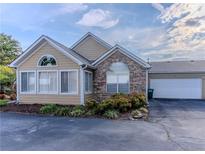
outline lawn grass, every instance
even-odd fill
[[[8,104],[8,100],[0,100],[0,107],[5,106]]]

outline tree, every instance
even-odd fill
[[[12,91],[12,86],[15,80],[15,70],[7,66],[0,65],[0,92],[4,91],[4,92],[8,91]]]
[[[21,48],[18,41],[17,41],[10,36],[2,33],[0,33],[0,92],[9,92],[13,91],[13,87],[15,80],[15,71],[14,69],[7,66],[6,65],[10,64],[20,53],[21,52]]]
[[[11,63],[20,53],[21,52],[21,48],[18,41],[17,41],[10,36],[3,33],[1,33],[0,36],[0,65],[7,65]]]

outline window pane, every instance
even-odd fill
[[[49,78],[48,73],[46,72],[39,72],[39,92],[47,92],[48,90],[49,84],[48,86],[49,82],[48,80]]]
[[[49,66],[56,65],[56,61],[53,57],[49,56],[44,56],[44,58],[43,56],[39,62],[39,65],[42,66]]]
[[[49,87],[48,91],[51,92],[57,92],[57,73],[55,72],[51,72],[47,73],[49,74]]]
[[[31,92],[35,91],[35,76],[34,72],[28,72],[28,91]]]
[[[107,84],[107,92],[112,93],[117,93],[117,84]]]
[[[69,91],[70,93],[78,91],[77,90],[77,79],[78,81],[77,77],[77,73],[74,71],[70,72],[69,73]]]
[[[23,92],[27,92],[27,72],[22,72],[21,75],[21,91]]]
[[[89,73],[89,92],[92,92],[93,81],[92,77],[92,73]]]
[[[111,73],[107,73],[107,83],[117,83],[117,75]]]
[[[89,86],[89,79],[88,72],[85,72],[85,91],[88,92],[89,88],[88,90]]]
[[[125,74],[127,75],[118,75],[118,83],[128,83],[129,81],[129,75]]]
[[[63,93],[67,93],[68,91],[68,72],[61,72],[61,92]]]
[[[121,93],[128,93],[129,91],[129,85],[127,84],[118,84],[118,92]]]

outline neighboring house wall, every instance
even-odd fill
[[[98,65],[96,71],[95,69],[94,78],[94,97],[98,100],[102,100],[105,98],[106,98],[113,94],[111,93],[107,93],[106,90],[106,73],[111,65],[113,63],[118,62],[122,62],[128,65],[128,66],[130,73],[130,93],[135,92],[141,93],[145,93],[146,91],[146,70],[140,65],[125,55],[118,51],[116,51],[116,52],[106,59],[99,64]]]
[[[38,70],[57,70],[57,71],[61,70],[74,69],[78,70],[78,94],[69,95],[63,94],[65,95],[59,94],[20,94],[20,86],[18,86],[19,103],[32,104],[36,103],[43,104],[49,103],[58,104],[80,104],[80,84],[79,79],[80,75],[79,70],[79,65],[75,63],[70,59],[59,51],[58,51],[50,45],[46,43],[39,48],[37,50],[34,54],[23,62],[18,68],[18,83],[20,83],[20,71],[33,70],[37,71]],[[42,56],[48,54],[52,55],[56,58],[57,66],[45,67],[39,67],[37,63]],[[58,73],[58,78],[59,80],[60,78],[59,77],[60,73]],[[60,84],[60,81],[58,80],[58,85]],[[59,86],[58,87],[59,90]]]
[[[150,84],[150,79],[187,79],[198,78],[202,79],[202,98],[205,99],[205,73],[149,73],[149,86]]]
[[[83,56],[90,60],[94,60],[98,58],[101,55],[107,51],[107,48],[106,48],[100,44],[95,40],[91,37],[88,37],[73,49],[74,50]]]

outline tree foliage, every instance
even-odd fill
[[[1,33],[0,36],[0,65],[7,65],[11,63],[20,53],[21,52],[21,48],[18,41],[17,41],[10,36],[3,33]]]
[[[12,86],[15,80],[15,71],[14,69],[7,66],[1,65],[0,66],[0,91],[10,91],[12,90]]]

